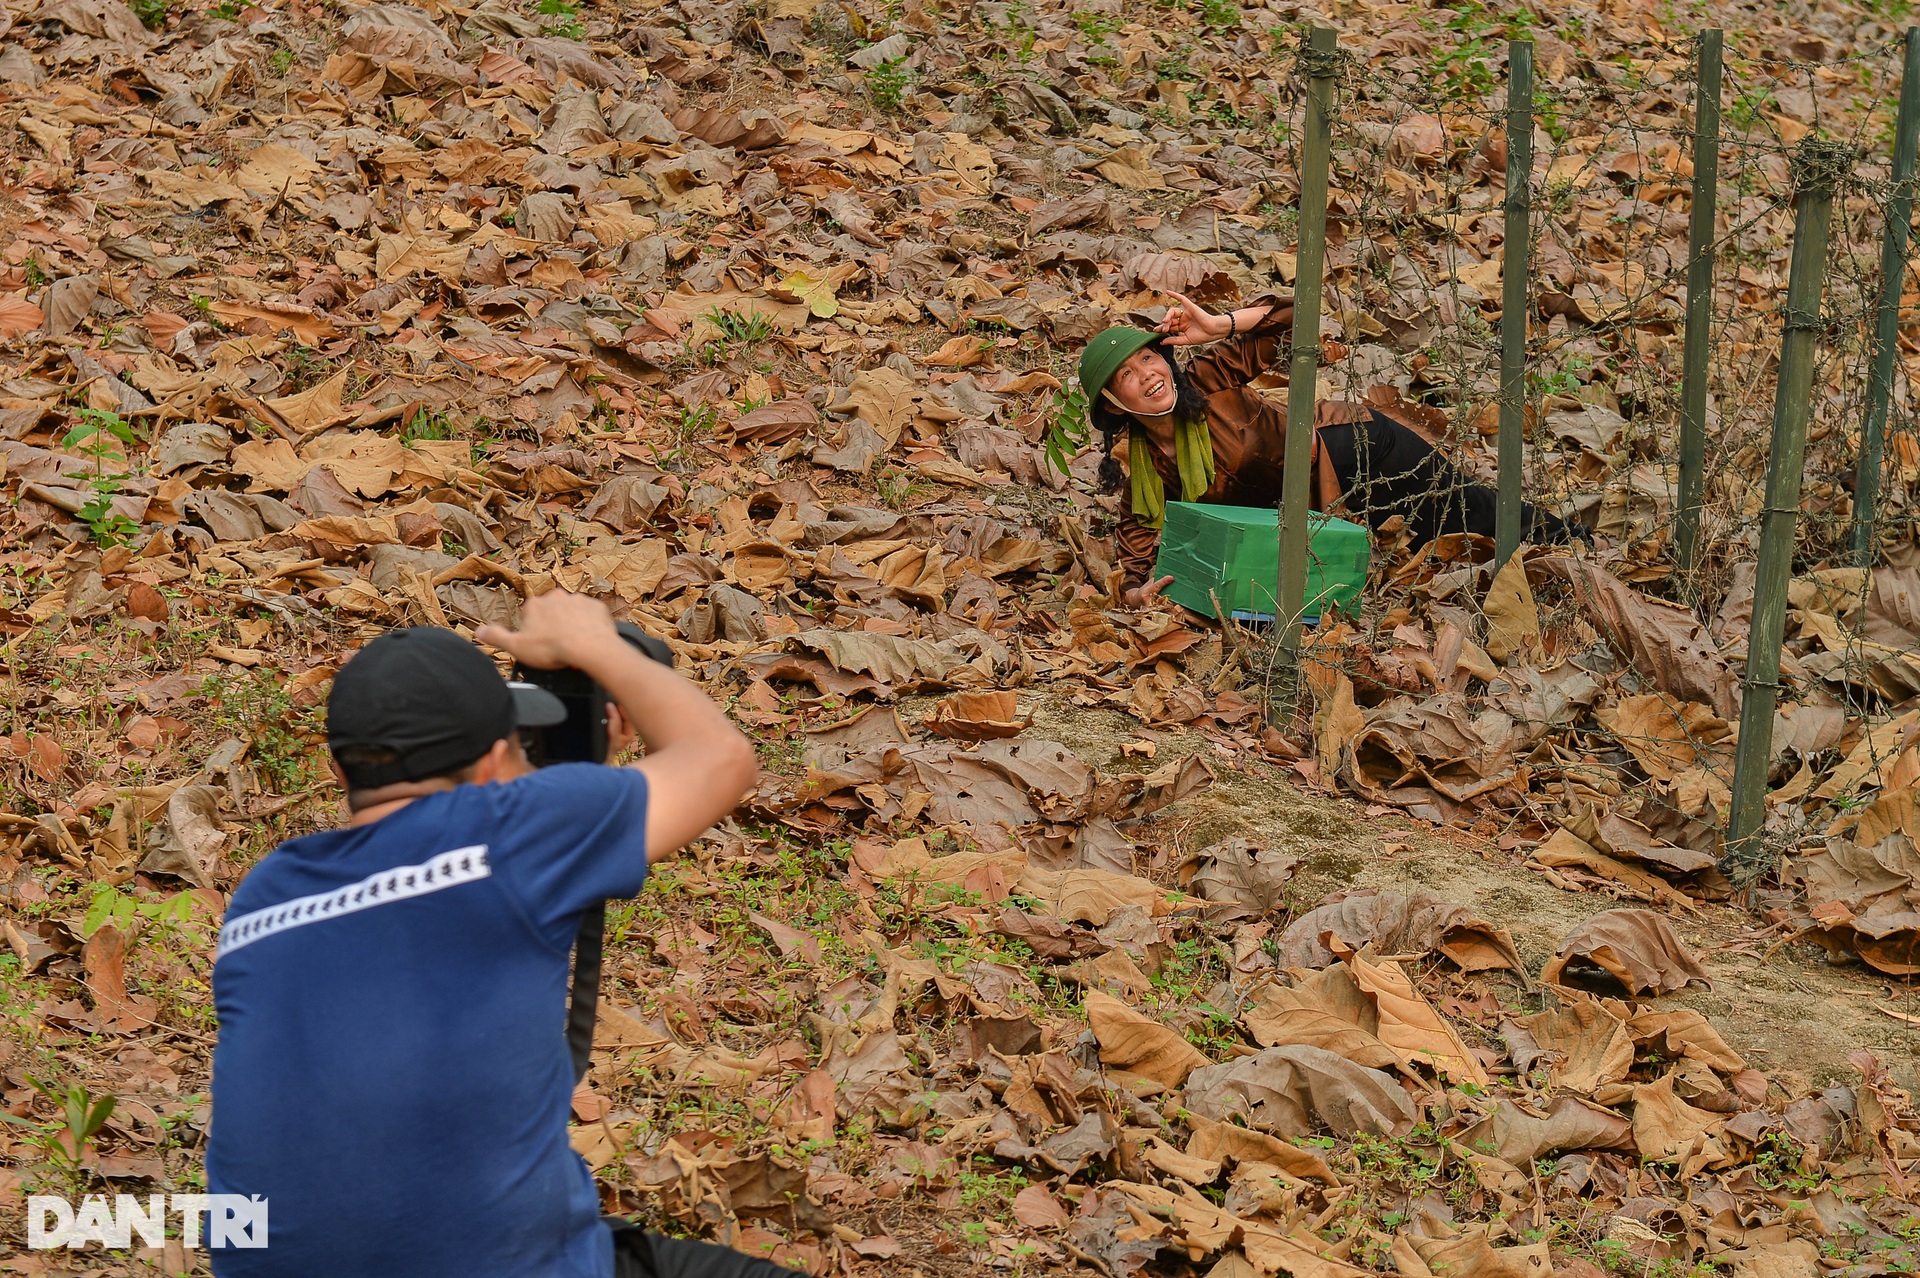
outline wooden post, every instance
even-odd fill
[[[1782,642],[1812,398],[1812,388],[1831,209],[1836,183],[1852,164],[1853,150],[1842,144],[1809,137],[1792,157],[1797,205],[1754,596],[1724,865],[1753,866],[1764,815]]]
[[[1683,590],[1690,599],[1696,591],[1700,513],[1704,495],[1705,436],[1715,250],[1723,34],[1718,28],[1701,32],[1697,54],[1688,272],[1679,447],[1679,488],[1675,535],[1676,558]]]
[[[1278,538],[1279,574],[1275,619],[1286,666],[1297,665],[1308,563],[1312,449],[1320,351],[1320,322],[1330,161],[1331,119],[1337,70],[1337,34],[1332,28],[1314,27],[1299,59],[1308,83],[1301,161],[1297,251],[1284,469]]]
[[[1533,42],[1521,40],[1509,42],[1506,140],[1507,144],[1506,187],[1504,208],[1503,283],[1498,433],[1498,460],[1495,570],[1506,563],[1518,548],[1522,534],[1523,446],[1526,396],[1525,379],[1527,323],[1529,301],[1530,197],[1533,119]]]
[[[1920,27],[1907,32],[1901,95],[1898,110],[1892,174],[1893,186],[1886,208],[1881,261],[1881,287],[1877,310],[1874,354],[1856,467],[1851,543],[1857,565],[1871,567],[1875,551],[1873,528],[1897,348],[1899,308],[1905,280],[1917,153],[1920,149]]]

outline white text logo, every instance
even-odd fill
[[[201,1247],[202,1216],[206,1217],[206,1247],[265,1248],[268,1244],[268,1202],[264,1197],[227,1194],[148,1195],[144,1207],[136,1196],[118,1195],[110,1205],[103,1195],[88,1195],[77,1207],[62,1197],[35,1195],[28,1197],[28,1246],[33,1249],[78,1248],[95,1241],[110,1249],[128,1249],[136,1235],[144,1246],[161,1247],[166,1239],[166,1213],[169,1206],[181,1219],[180,1241],[188,1248]]]

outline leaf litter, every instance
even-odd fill
[[[509,622],[530,593],[583,590],[662,639],[763,744],[767,779],[740,812],[611,919],[610,989],[573,1135],[609,1206],[818,1272],[1085,1266],[1102,1273],[1533,1275],[1911,1270],[1920,1119],[1886,1063],[1864,1050],[1822,1080],[1756,1068],[1688,1000],[1710,977],[1674,926],[1732,895],[1720,848],[1751,569],[1709,625],[1650,592],[1659,556],[1530,553],[1489,578],[1483,547],[1448,538],[1417,557],[1385,538],[1377,575],[1411,603],[1310,633],[1302,720],[1265,721],[1258,638],[1169,612],[1112,609],[1111,501],[1091,487],[1091,452],[1056,467],[1044,447],[1080,340],[1181,290],[1211,304],[1292,282],[1291,171],[1271,159],[1288,123],[1287,9],[1169,9],[1143,22],[1113,6],[597,5],[223,5],[203,12],[82,0],[11,13],[0,52],[9,153],[0,290],[0,456],[12,500],[0,530],[9,693],[0,759],[7,1109],[0,1217],[14,1236],[27,1188],[158,1190],[190,1185],[207,1121],[211,935],[231,885],[272,842],[334,818],[319,729],[328,677],[354,645],[389,625]],[[1733,947],[1804,938],[1896,978],[1914,974],[1916,938],[1915,567],[1899,557],[1871,571],[1816,568],[1793,582],[1790,688],[1776,736],[1783,868],[1749,897],[1768,925]],[[1371,819],[1454,831],[1590,905],[1547,953],[1438,887],[1322,882],[1328,839],[1195,838],[1199,805],[1265,775],[1362,800]],[[1552,76],[1574,48],[1667,84],[1685,57],[1648,6],[1626,4],[1570,42],[1541,32]],[[1413,193],[1437,163],[1498,173],[1431,116],[1357,131],[1346,167],[1382,162]],[[1497,264],[1454,255],[1449,212],[1413,206],[1435,233],[1396,281],[1442,266],[1466,299],[1497,293]],[[1652,491],[1621,453],[1574,496],[1620,534]],[[1553,403],[1552,431],[1605,458],[1623,423],[1604,399]],[[1342,24],[1393,58],[1430,39],[1417,12],[1361,5]],[[99,1133],[61,1128],[55,1078],[118,1098]],[[1589,321],[1618,309],[1620,271],[1600,259],[1564,302]],[[1738,14],[1736,45],[1775,58],[1785,30]],[[1827,6],[1836,50],[1868,37],[1857,10]],[[183,1267],[169,1254],[99,1262],[103,1273]],[[1350,334],[1413,321],[1387,307]],[[1349,390],[1397,403],[1407,381]]]

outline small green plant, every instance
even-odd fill
[[[189,892],[181,892],[166,900],[141,900],[107,885],[98,885],[83,917],[82,934],[89,937],[102,926],[110,923],[123,932],[130,927],[137,915],[163,924],[180,924],[190,920],[192,913],[192,898]]]
[[[1534,96],[1535,115],[1542,127],[1556,144],[1564,143],[1568,137],[1569,131],[1561,114],[1558,101],[1554,96],[1543,90],[1536,90]]]
[[[169,0],[130,0],[129,7],[134,14],[147,28],[157,30],[163,26],[168,15],[170,6]]]
[[[1123,22],[1115,15],[1084,11],[1073,13],[1073,20],[1089,46],[1088,63],[1107,67],[1117,65],[1119,60],[1109,38],[1118,31]]]
[[[1200,0],[1200,10],[1203,23],[1207,26],[1219,30],[1226,30],[1238,25],[1241,18],[1241,9],[1238,0]]]
[[[139,534],[139,526],[128,516],[113,510],[112,503],[119,494],[119,477],[108,477],[90,481],[95,490],[74,514],[88,526],[89,535],[95,543],[103,547],[130,543]]]
[[[898,111],[902,106],[904,94],[914,79],[914,73],[900,58],[882,60],[867,72],[864,81],[867,93],[876,108],[889,113]]]
[[[208,16],[218,20],[232,21],[236,20],[248,5],[236,0],[222,0],[207,10]]]
[[[535,11],[548,21],[543,23],[543,29],[547,35],[578,40],[585,35],[584,25],[579,21],[578,5],[572,0],[540,0]]]
[[[962,1205],[971,1211],[979,1212],[983,1208],[990,1209],[990,1215],[1003,1213],[1016,1195],[1029,1184],[1024,1170],[1013,1168],[997,1174],[990,1172],[963,1171],[958,1178]],[[987,1161],[983,1156],[979,1161]]]
[[[441,441],[452,439],[454,435],[453,427],[445,412],[429,412],[423,409],[417,411],[408,418],[402,428],[400,437],[404,444],[411,444],[422,440]]]
[[[71,1175],[79,1172],[87,1150],[114,1110],[118,1098],[110,1094],[96,1098],[82,1085],[75,1083],[62,1088],[36,1080],[30,1080],[37,1091],[62,1111],[64,1122],[34,1123],[0,1111],[0,1117],[18,1125],[38,1128],[38,1135],[33,1139],[56,1167]]]
[[[106,464],[109,459],[122,464],[126,461],[126,449],[137,440],[132,428],[119,414],[108,410],[82,408],[75,411],[79,419],[63,439],[63,447],[86,454],[94,462],[94,473],[86,480],[93,493],[74,514],[87,525],[92,539],[101,546],[124,544],[138,534],[138,525],[129,517],[113,510],[113,501],[124,489],[125,473],[107,473]]]
[[[295,62],[297,55],[291,47],[282,47],[274,51],[270,56],[268,62],[269,68],[272,74],[277,77],[284,77]]]
[[[211,676],[200,685],[199,694],[214,705],[214,725],[242,733],[251,744],[249,758],[256,772],[275,794],[297,793],[310,785],[319,757],[313,739],[321,735],[321,710],[297,707],[291,697],[271,675],[253,671],[245,676]]]
[[[1470,1],[1452,10],[1444,25],[1446,30],[1461,38],[1448,46],[1435,60],[1432,70],[1442,89],[1449,95],[1483,97],[1495,87],[1497,80],[1490,61],[1496,50],[1499,26],[1479,3]]]
[[[1778,101],[1770,89],[1756,88],[1744,91],[1736,95],[1728,111],[1729,118],[1743,131],[1751,129],[1767,111],[1777,110]]]
[[[903,511],[909,508],[914,497],[922,490],[922,486],[911,472],[889,469],[877,475],[874,480],[876,492],[886,507],[895,511]]]
[[[1798,1197],[1807,1197],[1818,1191],[1824,1179],[1820,1172],[1805,1170],[1809,1162],[1818,1163],[1806,1157],[1806,1150],[1785,1131],[1776,1130],[1767,1134],[1758,1147],[1753,1162],[1756,1180],[1764,1189],[1786,1191]]]
[[[1165,81],[1193,81],[1200,78],[1188,60],[1189,47],[1183,45],[1172,50],[1154,64],[1154,71],[1157,79]]]
[[[1088,400],[1083,389],[1076,385],[1071,389],[1056,390],[1044,445],[1045,455],[1050,465],[1061,475],[1066,475],[1071,459],[1092,439]]]
[[[774,334],[774,324],[767,316],[757,313],[747,314],[723,311],[717,308],[707,312],[705,318],[714,325],[729,342],[744,345],[753,345],[766,340]]]

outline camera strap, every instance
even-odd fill
[[[567,1020],[566,1037],[576,1084],[585,1077],[589,1067],[601,980],[605,918],[605,909],[604,905],[585,912],[575,939],[573,969]]]

